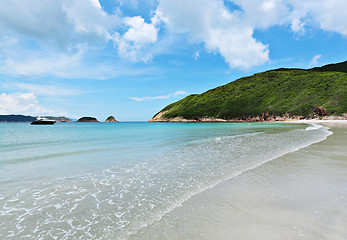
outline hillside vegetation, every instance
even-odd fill
[[[201,94],[194,94],[186,97],[179,101],[169,105],[154,116],[154,120],[161,120],[180,117],[186,119],[194,119],[198,120],[204,118],[235,119],[247,119],[258,116],[281,116],[285,114],[288,116],[300,116],[311,117],[319,115],[340,115],[347,112],[347,61],[339,64],[332,64],[321,67],[306,70],[302,69],[282,69],[272,70],[239,79],[228,84],[213,89]]]

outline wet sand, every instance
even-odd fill
[[[268,162],[255,169],[248,171],[209,190],[194,196],[164,217],[160,221],[142,229],[129,239],[221,239],[234,239],[238,240],[249,239],[279,240],[286,239],[310,239],[314,240],[325,239],[346,239],[347,232],[347,126],[344,122],[325,122],[323,126],[328,126],[333,133],[325,140]]]

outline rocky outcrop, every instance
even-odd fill
[[[82,117],[76,122],[99,122],[96,118],[92,117]]]
[[[115,116],[110,116],[104,121],[107,122],[119,122],[113,117]]]
[[[191,119],[187,119],[180,117],[170,118],[166,118],[162,116],[167,112],[160,112],[147,122],[267,122],[284,121],[309,120],[313,119],[326,120],[347,120],[347,113],[342,114],[341,116],[335,115],[320,116],[316,115],[312,117],[313,116],[294,116],[287,113],[280,116],[270,115],[266,112],[259,116],[251,116],[243,118],[224,119],[211,117],[206,117]]]
[[[166,111],[162,111],[164,112],[160,112],[153,117],[153,118],[148,121],[149,122],[168,122],[168,119],[163,117],[164,114],[168,112]]]
[[[328,111],[322,107],[314,107],[314,111],[316,115],[321,116],[325,116],[329,115],[329,111]]]

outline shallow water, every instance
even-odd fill
[[[59,123],[52,126],[33,126],[21,123],[0,123],[0,238],[16,239],[20,237],[69,239],[74,238],[111,239],[126,239],[137,235],[146,227],[156,223],[191,197],[224,181],[232,178],[284,154],[323,140],[331,134],[326,128],[301,124],[261,123],[103,123]]]
[[[204,240],[216,239],[223,240],[232,239],[245,240],[249,239],[268,240],[286,239],[291,240],[301,239],[310,240],[346,239],[347,233],[346,227],[347,223],[347,151],[346,147],[347,129],[336,126],[329,129],[335,133],[329,136],[327,140],[313,144],[297,151],[284,155],[221,183],[215,187],[194,196],[183,203],[181,207],[175,209],[160,220],[132,235],[129,239],[160,239],[183,240],[191,239]]]

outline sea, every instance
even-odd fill
[[[58,123],[48,126],[25,123],[0,123],[0,239],[125,239],[134,238],[145,239],[138,235],[144,228],[161,221],[163,217],[179,207],[192,197],[288,153],[295,151],[326,139],[331,133],[328,128],[313,124],[269,123],[168,123],[120,122],[118,123]]]

